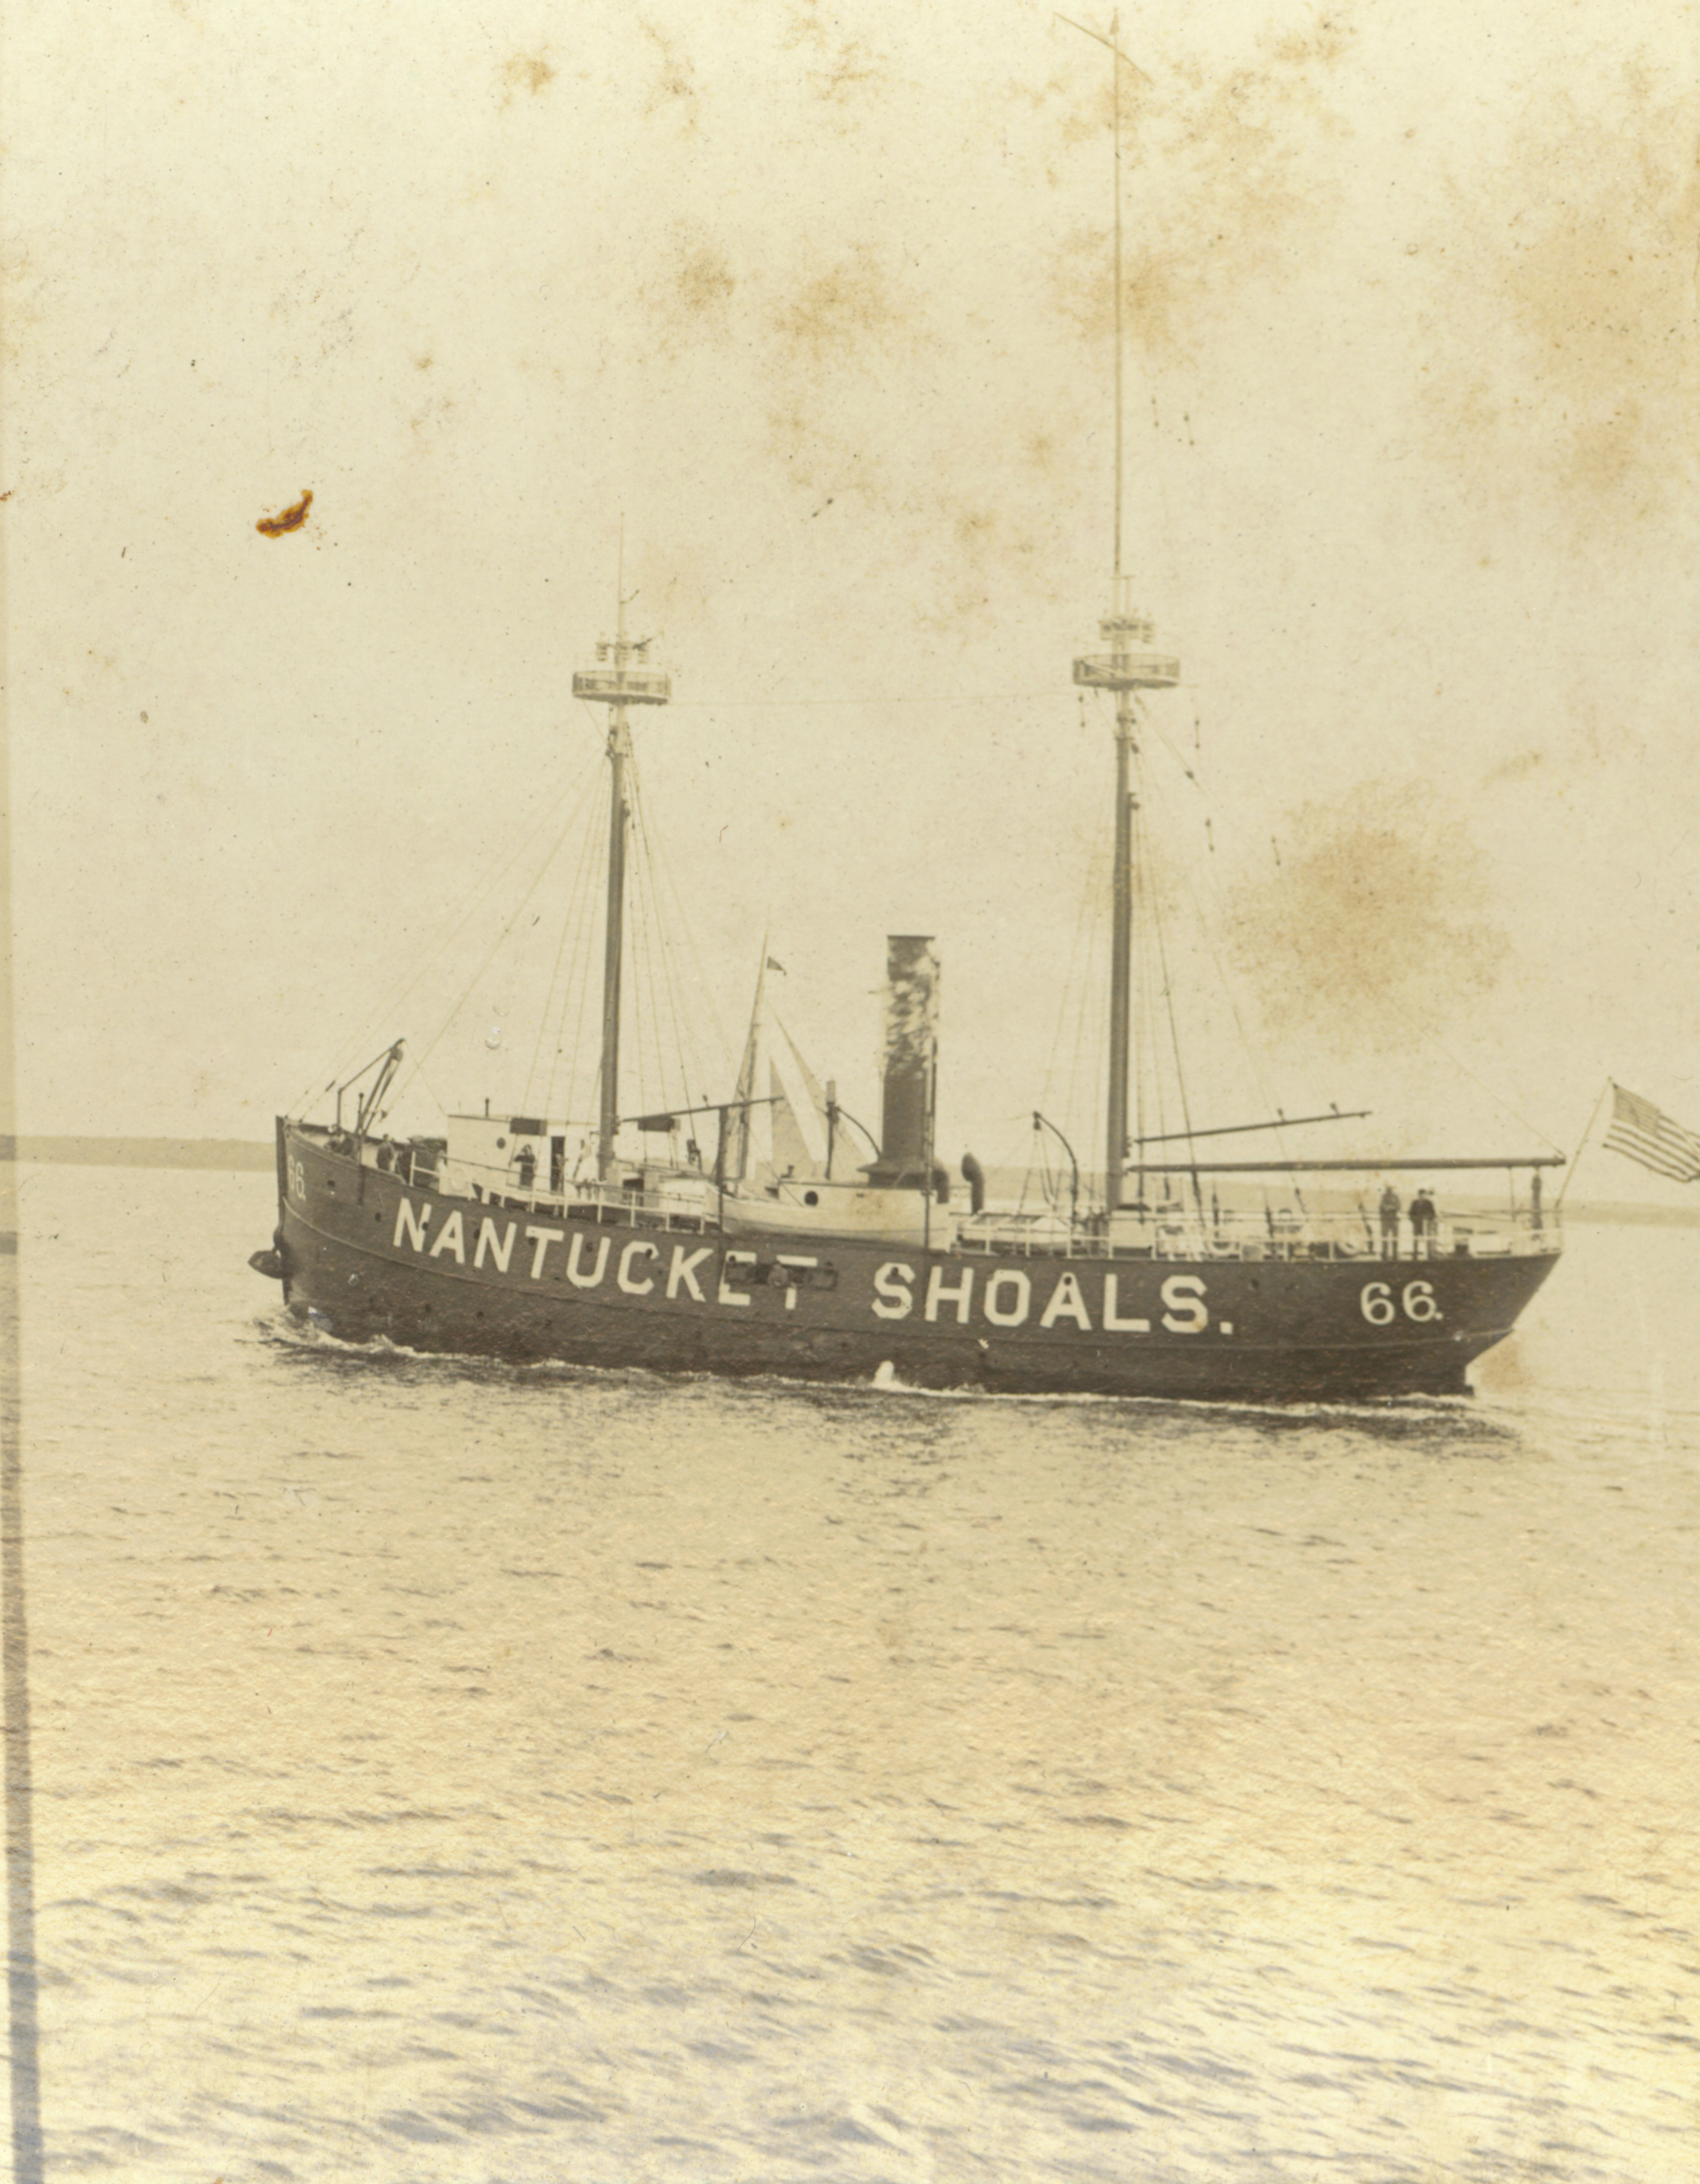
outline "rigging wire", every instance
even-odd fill
[[[1193,912],[1193,922],[1209,954],[1218,987],[1232,1018],[1240,1053],[1265,1108],[1279,1117],[1280,1106],[1268,1070],[1263,1050],[1251,1034],[1242,1007],[1239,983],[1227,965],[1222,935],[1227,922],[1221,884],[1213,856],[1214,844],[1209,810],[1210,794],[1203,780],[1184,760],[1159,726],[1157,734],[1179,771],[1187,777],[1206,806],[1204,822],[1207,848],[1212,854],[1203,861],[1206,894],[1201,894],[1192,861],[1182,861],[1178,869]],[[1275,1139],[1284,1156],[1289,1153],[1285,1137],[1278,1127]],[[1172,838],[1180,830],[1178,814],[1174,826],[1164,831]],[[1158,776],[1158,800],[1165,800]]]
[[[1095,1084],[1098,1055],[1095,1042],[1089,1057],[1086,1042],[1101,1030],[1093,1002],[1099,988],[1105,928],[1103,901],[1111,854],[1112,821],[1101,806],[1094,827],[1066,972],[1059,987],[1056,1020],[1041,1084],[1041,1104],[1047,1112],[1062,1112],[1073,1134],[1078,1134],[1082,1107],[1080,1082],[1084,1066],[1089,1066],[1093,1086],[1086,1109],[1095,1133],[1099,1110]],[[1084,694],[1081,694],[1079,719],[1083,735],[1087,728]]]
[[[640,1112],[645,1114],[666,1106],[668,1095],[664,1048],[660,1023],[660,980],[657,974],[657,936],[652,922],[652,906],[644,883],[643,838],[638,815],[639,800],[635,767],[628,765],[632,825],[631,905],[633,940],[631,1005],[636,1042]],[[655,1084],[655,1098],[650,1096],[651,1081]]]
[[[1154,936],[1161,978],[1161,989],[1166,1004],[1170,1046],[1182,1127],[1185,1134],[1189,1151],[1196,1160],[1196,1149],[1192,1144],[1192,1123],[1168,955],[1164,912],[1157,876],[1152,870],[1150,890],[1150,922]],[[1152,865],[1151,835],[1143,806],[1139,815],[1141,863],[1149,869]],[[1196,1169],[1191,1171],[1194,1192],[1201,1216],[1204,1209]],[[1167,1130],[1167,1117],[1162,1126]]]
[[[1196,927],[1209,950],[1220,986],[1233,1017],[1240,1046],[1265,1107],[1279,1115],[1279,1108],[1261,1050],[1248,1031],[1241,1006],[1238,982],[1230,973],[1224,960],[1222,935],[1226,919],[1221,886],[1213,861],[1206,863],[1208,903],[1201,897],[1192,872],[1183,868],[1183,877],[1193,908]],[[1430,1029],[1419,1024],[1413,1027],[1424,1040],[1508,1116],[1556,1152],[1563,1150],[1548,1134],[1532,1123],[1499,1091],[1466,1064]],[[1159,726],[1156,731],[1173,760],[1207,806],[1211,797],[1205,782],[1184,760]],[[1285,1136],[1278,1128],[1275,1139],[1284,1156],[1290,1152]],[[1204,823],[1208,835],[1212,821],[1207,814]],[[1302,1196],[1296,1182],[1295,1193]]]
[[[594,961],[600,950],[594,945],[605,924],[605,914],[599,917],[597,906],[588,900],[585,911],[587,944],[581,955],[581,973],[578,983],[578,1006],[571,1052],[570,1075],[575,1096],[580,1088],[585,1050],[586,1021],[591,1005]],[[585,1113],[593,1116],[599,1112],[601,1065],[599,1045],[584,1100]],[[611,799],[611,779],[605,776],[597,823],[605,834],[608,823],[608,805]],[[562,1040],[557,1046],[558,1056],[564,1044],[566,1006],[563,1002]]]
[[[1564,1150],[1549,1134],[1529,1121],[1491,1086],[1469,1069],[1429,1030],[1419,1025],[1419,1034],[1456,1068],[1490,1097],[1508,1116],[1543,1141],[1552,1151],[1562,1154]]]
[[[1146,724],[1168,753],[1179,770],[1207,802],[1208,793],[1198,771],[1184,758],[1174,743],[1157,722],[1146,716]],[[1195,721],[1197,716],[1197,710],[1195,703]]]
[[[661,980],[655,998],[657,1014],[657,1044],[665,1072],[665,1057],[669,1051],[675,1058],[680,1076],[681,1106],[692,1105],[692,1076],[701,1084],[705,1074],[701,1049],[688,1012],[683,1006],[661,889],[658,842],[649,826],[646,799],[640,784],[634,785],[633,805],[634,829],[640,845],[639,878],[649,898],[649,911],[660,954]],[[671,1043],[662,1038],[658,1009],[664,995],[672,1028]],[[664,1073],[662,1091],[664,1105],[670,1101]]]
[[[1220,912],[1223,907],[1213,864],[1207,867],[1210,876],[1211,904],[1207,905],[1201,896],[1193,873],[1183,868],[1183,881],[1193,909],[1195,923],[1208,950],[1233,1021],[1242,1057],[1249,1068],[1262,1105],[1279,1114],[1279,1109],[1274,1085],[1268,1075],[1262,1054],[1246,1026],[1236,983],[1224,960],[1221,936],[1211,911]]]
[[[691,1066],[693,1057],[688,1050],[688,1032],[682,1016],[675,978],[672,950],[661,916],[659,894],[655,880],[650,848],[640,799],[637,804],[638,834],[643,847],[640,867],[641,883],[649,899],[649,916],[655,933],[661,978],[654,998],[657,1018],[657,1045],[663,1067],[662,1105],[691,1106],[689,1086],[691,1076],[701,1074]],[[667,1056],[671,1055],[679,1072],[680,1099],[675,1104],[668,1092],[665,1072]],[[664,1028],[659,1021],[663,1003],[668,1022]]]
[[[611,776],[605,765],[599,766],[599,784],[594,811],[587,831],[587,855],[582,888],[574,897],[573,916],[577,941],[569,959],[571,967],[561,998],[544,1095],[545,1108],[553,1111],[561,1061],[566,1060],[567,1082],[561,1105],[567,1110],[581,1105],[587,1117],[599,1111],[600,1073],[599,1041],[586,1084],[586,1019],[592,1005],[595,967],[603,959],[606,916],[596,882],[599,875],[596,845],[607,838],[610,818]],[[605,751],[605,724],[597,720],[589,703],[581,700],[582,710]],[[569,1013],[575,1017],[570,1044],[566,1028]]]
[[[538,1031],[520,1104],[522,1112],[532,1113],[532,1094],[545,1040],[550,1036],[556,1014],[555,996],[566,964],[567,985],[583,952],[574,944],[581,939],[588,911],[588,898],[595,866],[596,822],[599,816],[594,799],[586,799],[585,819],[578,858],[568,890],[567,902],[543,1008],[539,1011]],[[554,1070],[552,1062],[543,1100],[543,1112],[546,1119],[553,1113]]]
[[[670,1094],[668,1102],[687,1107],[694,1105],[693,1080],[700,1086],[703,1078],[700,1052],[684,1000],[674,939],[664,913],[664,905],[654,865],[653,845],[646,834],[644,883],[649,894],[651,916],[660,952],[661,978],[656,998],[659,1013],[664,1004],[666,1021],[660,1029],[663,1057],[669,1057],[677,1085],[677,1100]]]
[[[586,831],[583,872],[572,904],[571,916],[576,939],[569,956],[569,973],[549,1034],[555,1042],[549,1056],[543,1103],[546,1112],[555,1112],[555,1088],[566,1036],[566,1025],[575,989],[578,996],[578,1023],[561,1110],[564,1116],[575,1111],[588,1121],[596,1113],[595,1090],[583,1091],[582,1019],[591,999],[595,967],[602,954],[596,944],[598,918],[601,907],[599,846],[607,835],[607,794],[610,786],[605,775],[603,790]]]
[[[658,836],[652,848],[651,863],[656,883],[670,900],[668,928],[683,933],[693,989],[704,1002],[720,1054],[716,1067],[723,1078],[730,1072],[731,1046],[716,1003],[714,984],[710,981],[695,935],[694,922],[688,915],[664,841]],[[700,1049],[698,1056],[699,1073],[705,1078],[707,1072]]]
[[[425,1073],[422,1066],[415,1066],[415,1073],[423,1085],[427,1095],[440,1112],[446,1115],[448,1111],[446,1103],[439,1098],[430,1081]]]
[[[649,1084],[644,1008],[645,999],[652,996],[652,967],[649,959],[649,939],[638,877],[640,861],[632,821],[636,794],[634,760],[627,761],[628,849],[627,865],[627,900],[624,908],[625,961],[621,964],[621,1008],[631,1022],[632,1039],[621,1045],[621,1067],[635,1069],[637,1079],[637,1108],[641,1114],[649,1112]],[[616,1109],[621,1103],[616,1086]]]
[[[1184,1034],[1175,980],[1169,917],[1163,894],[1167,866],[1157,855],[1160,815],[1170,800],[1161,766],[1140,768],[1136,819],[1134,996],[1131,1015],[1134,1050],[1129,1066],[1140,1137],[1153,1117],[1162,1135],[1169,1133],[1173,1092],[1185,1136],[1194,1127]],[[1279,1113],[1261,1049],[1251,1036],[1237,986],[1226,965],[1220,933],[1220,888],[1211,864],[1208,887],[1219,914],[1208,916],[1188,859],[1179,861],[1179,876],[1225,1000],[1236,1043],[1266,1107]],[[1045,1105],[1053,1106],[1083,956],[1096,953],[1082,942],[1090,919],[1095,940],[1102,930],[1103,872],[1094,869],[1086,883],[1045,1083]],[[1065,1110],[1073,1120],[1078,1108],[1095,967],[1088,961],[1084,994],[1073,1022],[1073,1052],[1067,1055]],[[1210,799],[1199,772],[1141,707],[1142,729],[1152,733],[1172,765],[1207,807]],[[1195,1175],[1194,1196],[1202,1212],[1202,1189]],[[1154,1165],[1145,1173],[1158,1175],[1174,1172]],[[1101,834],[1095,865],[1102,863]]]
[[[1102,1134],[1098,1127],[1103,1112],[1100,1095],[1105,1032],[1098,1002],[1106,973],[1107,920],[1103,914],[1106,879],[1112,851],[1102,842],[1090,867],[1087,952],[1075,1001],[1074,1034],[1063,1096],[1063,1109],[1074,1134],[1082,1114],[1090,1117],[1092,1134],[1087,1142],[1095,1142]]]
[[[1056,1069],[1070,1002],[1083,950],[1090,945],[1089,928],[1097,904],[1093,871],[1101,853],[1103,828],[1101,814],[1088,858],[1087,883],[1079,895],[1067,966],[1058,991],[1057,1014],[1045,1074],[1041,1079],[1042,1105],[1047,1108],[1052,1106]],[[1080,727],[1085,730],[1085,702],[1084,692],[1080,698]]]
[[[554,838],[516,909],[504,924],[475,971],[423,1049],[413,1059],[397,1087],[396,1102],[445,1035],[486,975],[500,949],[505,944],[538,890],[572,827],[573,814]]]
[[[904,696],[895,694],[822,698],[785,697],[766,699],[743,697],[720,699],[672,699],[667,709],[673,712],[689,710],[740,713],[754,710],[807,710],[825,707],[857,707],[871,710],[915,706],[935,710],[943,705],[971,705],[980,709],[1017,704],[1060,703],[1067,693],[1054,688],[1028,692],[1000,691],[984,694]]]
[[[563,803],[586,786],[582,769],[577,768],[563,777],[518,841],[504,848],[473,882],[467,894],[437,929],[411,970],[405,968],[393,980],[383,998],[340,1048],[329,1073],[332,1085],[357,1051],[368,1044],[374,1024],[391,1020],[434,969],[449,947],[555,818]],[[296,1100],[296,1112],[304,1112],[309,1101],[318,1095],[316,1078]]]

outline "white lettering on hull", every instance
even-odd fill
[[[1432,1284],[1426,1280],[1413,1280],[1405,1284],[1399,1295],[1406,1317],[1417,1323],[1436,1320],[1444,1317],[1435,1298]],[[1379,1327],[1391,1324],[1398,1315],[1388,1283],[1376,1280],[1363,1286],[1359,1301],[1362,1315],[1369,1324]]]
[[[1042,1329],[1052,1328],[1060,1318],[1067,1317],[1084,1331],[1090,1332],[1093,1325],[1077,1274],[1071,1268],[1062,1274],[1039,1322]]]
[[[883,1319],[893,1320],[907,1318],[915,1301],[910,1286],[914,1279],[912,1268],[900,1262],[885,1262],[875,1273],[873,1284],[876,1293],[872,1306],[873,1313]]]
[[[956,1323],[967,1324],[974,1279],[974,1269],[971,1267],[962,1268],[959,1280],[953,1285],[946,1285],[945,1277],[950,1268],[944,1262],[935,1262],[929,1271],[923,1318],[929,1323],[937,1321],[941,1303],[954,1303]]]
[[[433,1258],[439,1256],[446,1251],[451,1251],[458,1264],[464,1267],[465,1263],[463,1214],[458,1210],[452,1212],[431,1245],[429,1256]]]
[[[704,1246],[687,1255],[684,1245],[675,1245],[668,1274],[666,1294],[669,1301],[678,1296],[682,1284],[695,1302],[706,1302],[705,1294],[696,1279],[694,1269],[713,1257],[713,1246]]]
[[[473,1262],[475,1269],[483,1267],[487,1248],[498,1271],[504,1274],[508,1273],[518,1228],[517,1223],[509,1222],[504,1237],[498,1240],[494,1223],[487,1217],[481,1223]]]
[[[1034,1269],[1005,1265],[988,1272],[948,1257],[931,1262],[920,1293],[913,1265],[895,1261],[881,1263],[873,1273],[871,1310],[881,1320],[908,1319],[919,1302],[923,1322],[968,1327],[977,1316],[987,1327],[1010,1330],[1029,1325],[1034,1302]],[[1101,1312],[1095,1323],[1087,1288],[1092,1270],[1067,1267],[1058,1274],[1036,1323],[1043,1332],[1069,1325],[1084,1334],[1149,1335],[1151,1319],[1123,1308],[1123,1270],[1103,1272],[1095,1297]],[[711,1300],[698,1272],[714,1264],[716,1246],[674,1244],[666,1271],[664,1300],[748,1311],[755,1298],[744,1284],[760,1264],[754,1251],[727,1250],[722,1254]],[[528,1277],[542,1281],[551,1244],[567,1243],[566,1278],[582,1290],[600,1288],[609,1272],[614,1241],[605,1231],[593,1237],[583,1230],[528,1225],[523,1233],[533,1247]],[[432,1232],[433,1206],[403,1197],[398,1204],[393,1245],[466,1265],[465,1212],[452,1210]],[[1161,1283],[1162,1326],[1171,1335],[1205,1333],[1211,1324],[1204,1279],[1199,1275],[1175,1273]],[[1402,1311],[1413,1322],[1442,1318],[1430,1282],[1413,1282],[1394,1300],[1385,1283],[1366,1285],[1358,1301],[1364,1318],[1380,1326]],[[625,1241],[615,1262],[616,1285],[622,1294],[641,1297],[656,1294],[666,1246],[644,1237]],[[510,1220],[502,1230],[488,1217],[480,1223],[472,1266],[509,1275],[520,1225]],[[781,1253],[766,1277],[767,1286],[784,1291],[784,1310],[792,1312],[817,1258]],[[1216,1323],[1222,1336],[1233,1334],[1232,1320]]]
[[[1139,1317],[1122,1317],[1119,1312],[1118,1276],[1112,1272],[1105,1275],[1102,1323],[1106,1331],[1146,1334],[1151,1330],[1149,1318]]]
[[[1193,1334],[1205,1331],[1209,1319],[1204,1299],[1204,1284],[1201,1278],[1186,1275],[1172,1276],[1162,1284],[1162,1300],[1166,1307],[1162,1324],[1172,1334]]]
[[[1003,1268],[991,1276],[986,1285],[982,1308],[988,1323],[998,1327],[1018,1327],[1025,1323],[1031,1307],[1031,1279],[1024,1270]],[[1005,1291],[1012,1292],[1014,1301],[1006,1305],[1000,1301]]]
[[[989,1273],[978,1297],[978,1312],[987,1327],[1009,1329],[1028,1325],[1034,1306],[1034,1273],[1027,1268],[1004,1266]],[[974,1301],[974,1270],[958,1261],[941,1261],[929,1267],[922,1315],[929,1324],[945,1318],[958,1325],[969,1325]],[[1062,1324],[1090,1334],[1095,1327],[1087,1285],[1091,1275],[1069,1267],[1058,1275],[1037,1322],[1047,1333]],[[1176,1273],[1162,1284],[1162,1326],[1172,1334],[1191,1334],[1205,1331],[1210,1323],[1201,1277]],[[874,1273],[872,1311],[884,1320],[908,1318],[916,1302],[913,1268],[898,1262],[886,1262]],[[1106,1334],[1145,1335],[1152,1332],[1151,1318],[1123,1310],[1120,1272],[1106,1272],[1101,1276],[1100,1328]],[[1234,1332],[1231,1321],[1218,1323],[1223,1335]]]

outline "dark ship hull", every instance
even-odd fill
[[[715,1220],[614,1202],[488,1202],[405,1184],[320,1129],[279,1122],[280,1232],[262,1269],[281,1276],[288,1312],[337,1339],[509,1360],[839,1381],[892,1377],[918,1387],[1223,1401],[1331,1401],[1468,1392],[1469,1363],[1503,1338],[1557,1261],[1558,1239],[1536,1234],[1502,1256],[1474,1256],[1469,1245],[1384,1258],[1338,1242],[1237,1246],[1229,1256],[1086,1242],[1047,1250],[957,1241],[946,1250],[844,1235],[761,1237],[724,1233]]]
[[[1095,1179],[1056,1119],[1034,1111],[1034,1137],[1067,1156],[1069,1195],[1043,1186],[1045,1211],[988,1207],[979,1162],[965,1156],[966,1218],[938,1162],[939,964],[930,934],[889,934],[878,1139],[796,1067],[755,1071],[762,981],[734,1097],[711,1101],[697,1070],[621,1072],[622,1031],[645,1021],[628,989],[627,911],[647,900],[628,878],[628,853],[642,854],[630,715],[670,702],[671,675],[627,625],[622,546],[614,635],[571,682],[574,697],[607,713],[605,910],[555,960],[582,969],[577,1022],[585,1022],[592,964],[603,965],[599,1049],[594,1073],[575,1048],[555,1114],[446,1114],[447,1136],[391,1140],[376,1135],[407,1095],[399,1040],[334,1090],[335,1126],[278,1121],[279,1231],[253,1265],[282,1282],[287,1310],[337,1338],[517,1361],[840,1381],[881,1378],[928,1388],[1231,1401],[1332,1401],[1467,1392],[1470,1362],[1506,1336],[1557,1260],[1559,1239],[1541,1212],[1541,1174],[1558,1156],[1425,1160],[1423,1171],[1531,1171],[1526,1205],[1493,1222],[1441,1215],[1424,1184],[1405,1207],[1393,1178],[1411,1159],[1216,1159],[1219,1140],[1360,1120],[1364,1109],[1194,1126],[1182,1078],[1162,913],[1143,813],[1145,703],[1182,682],[1180,660],[1158,649],[1123,565],[1120,65],[1114,40],[1116,210],[1112,287],[1117,341],[1111,611],[1097,624],[1106,649],[1074,657],[1073,684],[1112,710],[1115,772],[1105,1089]],[[866,1138],[874,1156],[850,1177],[843,1123]],[[625,1112],[633,1076],[647,1104],[665,1081],[661,1109]],[[692,1133],[716,1117],[712,1167]],[[666,1015],[678,1034],[678,991],[667,972]],[[664,1013],[654,994],[648,1022],[659,1046]],[[1354,1194],[1379,1191],[1374,1228]],[[343,1098],[360,1085],[352,1128],[343,1128]],[[778,1150],[784,1116],[800,1141]]]

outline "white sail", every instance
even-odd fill
[[[788,1176],[824,1176],[828,1167],[828,1126],[822,1088],[766,1000],[766,977],[772,962],[765,948],[736,1094],[739,1106],[732,1133],[731,1178],[763,1184]]]

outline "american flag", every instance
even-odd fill
[[[1603,1140],[1606,1148],[1618,1150],[1647,1168],[1680,1182],[1700,1181],[1700,1136],[1674,1123],[1653,1103],[1613,1084],[1614,1113]]]

